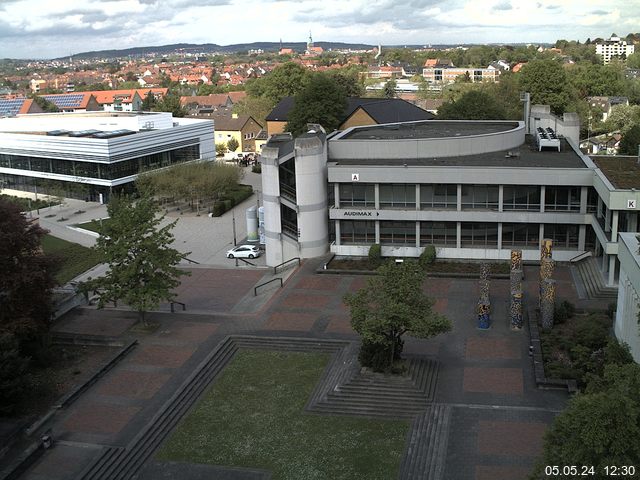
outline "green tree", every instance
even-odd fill
[[[407,333],[416,338],[429,338],[447,332],[452,328],[451,323],[447,318],[433,310],[433,301],[424,294],[423,287],[425,272],[416,261],[406,261],[398,265],[389,261],[377,269],[378,274],[370,279],[364,288],[355,293],[346,295],[344,300],[351,310],[351,326],[362,337],[363,349],[371,349],[385,352],[386,361],[381,362],[379,356],[376,367],[383,370],[392,367],[395,359],[399,358],[402,350],[402,336]]]
[[[13,334],[0,331],[0,414],[7,414],[11,413],[19,403],[21,396],[27,388],[27,384],[25,376],[30,359],[21,354],[19,342]]]
[[[130,82],[135,82],[137,81],[137,77],[134,72],[130,71],[128,71],[125,76],[125,81]]]
[[[141,110],[144,111],[152,111],[156,105],[157,101],[152,91],[149,91],[145,97],[141,105]]]
[[[240,147],[239,143],[236,138],[231,138],[227,143],[227,147],[229,151],[234,152]]]
[[[636,69],[640,68],[640,52],[636,52],[627,57],[626,64],[628,68]]]
[[[332,131],[339,126],[343,118],[347,105],[346,94],[342,87],[331,77],[322,73],[312,73],[303,90],[295,96],[295,104],[289,114],[289,120],[285,129],[296,135],[303,133],[306,129],[308,123],[315,123],[320,124],[328,131]]]
[[[628,105],[620,104],[612,107],[611,112],[604,123],[603,127],[608,131],[620,131],[625,133],[634,126],[640,124],[640,106],[636,105]]]
[[[365,94],[364,84],[357,71],[345,69],[338,70],[334,70],[327,72],[344,91],[347,97],[361,97]]]
[[[247,93],[255,97],[265,97],[275,105],[283,98],[289,96],[294,96],[302,90],[304,86],[304,81],[308,74],[307,70],[302,66],[296,63],[288,62],[275,68],[267,75],[248,83],[246,87]]]
[[[216,156],[223,156],[227,151],[227,147],[225,144],[219,143],[217,144],[216,145]]]
[[[478,90],[471,90],[462,95],[458,100],[446,102],[438,109],[438,119],[477,120],[499,120],[507,118],[504,110],[494,97],[484,91]]]
[[[273,109],[274,105],[268,98],[260,97],[247,96],[242,99],[233,106],[233,113],[237,113],[239,115],[246,115],[250,116],[263,126],[267,125],[265,119],[272,109]]]
[[[13,335],[19,340],[23,349],[29,343],[39,340],[41,335],[48,329],[52,312],[51,299],[51,291],[54,285],[54,259],[42,255],[40,247],[41,239],[46,233],[37,223],[29,220],[20,212],[20,208],[4,199],[0,198],[0,273],[0,331]]]
[[[637,155],[639,151],[640,145],[640,125],[636,124],[628,130],[626,132],[620,142],[619,149],[619,154],[624,155]]]
[[[397,83],[394,79],[390,79],[384,84],[383,93],[384,97],[387,98],[395,98],[396,96],[396,91]]]
[[[531,93],[531,99],[533,104],[538,104],[549,105],[553,113],[558,114],[564,113],[567,106],[572,99],[573,93],[567,81],[567,75],[562,65],[558,62],[554,60],[533,60],[522,67],[519,73],[519,79],[521,90]]]
[[[542,459],[531,478],[539,478],[545,465],[593,465],[599,474],[598,478],[603,478],[604,467],[614,465],[638,465],[640,461],[640,385],[640,365],[633,363],[621,365],[610,365],[605,368],[603,377],[591,382],[585,394],[579,394],[571,400],[567,409],[557,416],[551,428],[545,436]]]
[[[59,112],[59,110],[55,103],[52,102],[43,97],[37,95],[33,95],[32,98],[35,103],[41,108],[43,112],[52,113]]]
[[[156,102],[155,106],[153,107],[153,111],[167,112],[171,112],[174,117],[182,117],[186,116],[187,112],[185,108],[181,104],[179,95],[168,94],[160,100]]]
[[[107,302],[123,302],[138,312],[141,321],[146,324],[145,313],[158,307],[161,301],[171,301],[177,296],[173,291],[180,283],[179,277],[188,273],[176,267],[185,255],[170,247],[174,239],[171,231],[177,220],[163,227],[159,227],[164,217],[158,215],[159,209],[150,196],[145,195],[135,201],[129,196],[114,197],[108,205],[109,222],[105,224],[94,248],[102,254],[108,264],[109,268],[105,276],[90,281],[86,287],[97,291],[99,300],[98,307],[102,308]]]

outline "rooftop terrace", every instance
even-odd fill
[[[593,156],[590,157],[616,189],[630,189],[634,188],[640,190],[640,165],[636,156]]]

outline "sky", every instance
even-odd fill
[[[389,45],[418,45],[472,43],[553,43],[558,39],[579,40],[640,31],[640,0],[480,0],[302,0],[0,0],[0,58],[54,58],[87,51],[182,43],[214,43],[222,45],[260,41],[306,42],[311,30],[314,40]]]

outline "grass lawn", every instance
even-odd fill
[[[390,420],[310,414],[304,412],[303,408],[329,360],[329,354],[277,352],[241,349],[219,378],[203,395],[196,407],[179,424],[157,454],[157,459],[163,460],[271,470],[274,480],[325,479],[388,479],[397,477],[410,422],[402,420]]]
[[[100,220],[91,220],[91,221],[83,223],[77,224],[75,226],[83,229],[92,231],[96,233],[100,233],[100,230],[101,224]],[[107,225],[110,220],[108,219],[104,219],[103,218],[102,223],[103,226]]]
[[[56,275],[56,279],[59,284],[64,284],[84,272],[88,270],[102,261],[101,256],[96,252],[86,247],[49,235],[45,235],[42,239],[42,248],[45,254],[54,256],[58,259],[60,266],[59,270]]]

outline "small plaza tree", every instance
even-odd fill
[[[139,313],[140,319],[146,326],[145,313],[158,307],[161,301],[172,301],[176,295],[173,291],[180,283],[180,276],[188,273],[176,267],[184,255],[170,246],[174,238],[171,232],[177,220],[160,228],[163,217],[158,215],[159,209],[150,196],[144,196],[136,201],[127,196],[113,198],[108,206],[110,221],[105,224],[95,247],[105,258],[109,268],[105,276],[89,281],[83,288],[96,290],[98,297],[98,307],[102,308],[106,303],[122,301]]]
[[[405,261],[399,264],[388,262],[377,269],[378,274],[370,279],[364,288],[355,293],[346,295],[344,300],[351,310],[351,327],[363,338],[359,358],[362,365],[378,371],[389,371],[393,366],[395,361],[400,359],[403,347],[402,335],[409,334],[417,338],[429,338],[447,332],[452,328],[451,323],[447,318],[433,310],[433,301],[423,293],[425,272],[416,261]]]

